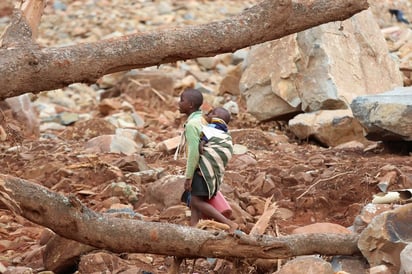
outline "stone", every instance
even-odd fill
[[[363,141],[367,141],[364,136],[365,134],[362,126],[357,119],[353,117],[350,110],[346,109],[347,110],[323,110],[309,113],[299,114],[289,121],[289,125],[290,129],[299,139],[304,140],[308,139],[312,137],[324,145],[329,147],[333,147],[347,142],[356,140],[361,142]]]
[[[242,67],[239,65],[233,69],[227,72],[227,74],[222,80],[219,85],[218,94],[216,95],[223,95],[226,93],[228,93],[232,95],[236,95],[236,96],[240,95],[240,91],[239,86],[242,73]]]
[[[358,242],[358,246],[363,255],[368,261],[371,267],[382,265],[386,265],[392,273],[398,273],[400,269],[400,253],[412,240],[412,228],[410,225],[410,221],[412,217],[412,204],[407,204],[390,211],[385,212],[375,217],[371,222],[361,233]]]
[[[402,274],[407,274],[412,273],[412,244],[408,244],[401,252],[400,254],[400,258],[401,268],[399,273]]]
[[[372,267],[369,270],[369,274],[393,274],[386,265],[380,265]]]
[[[279,271],[275,273],[280,274],[333,274],[334,272],[332,268],[331,264],[322,259],[318,257],[312,256],[302,256],[291,260],[286,263]]]
[[[366,137],[371,140],[390,141],[412,141],[412,87],[401,87],[380,94],[359,96],[354,99],[350,106],[354,115],[366,129]]]
[[[331,233],[346,234],[350,234],[353,232],[348,229],[340,225],[332,223],[316,223],[312,224],[297,228],[292,231],[292,234],[297,234],[316,233]]]
[[[32,103],[30,94],[24,94],[19,96],[7,98],[5,101],[8,105],[12,111],[14,116],[19,122],[22,125],[24,136],[38,138],[40,133],[39,126],[40,128],[40,123],[37,111]]]
[[[169,207],[175,205],[177,205],[181,203],[180,199],[182,194],[184,190],[184,176],[168,175],[152,183],[148,187],[148,191],[146,192],[150,194],[146,197],[146,202],[156,203],[163,207]]]
[[[394,206],[387,204],[381,204],[367,203],[362,209],[358,216],[355,217],[354,223],[352,226],[353,231],[356,233],[360,233],[370,224],[374,217],[386,211],[392,210]]]
[[[56,234],[47,242],[43,257],[45,268],[56,273],[62,273],[73,272],[76,267],[78,260],[82,254],[87,253],[97,248],[88,245],[82,244],[76,241],[71,240],[61,237]]]
[[[141,147],[137,143],[130,139],[125,137],[114,135],[102,135],[93,138],[87,141],[84,146],[88,153],[122,153],[128,155],[130,155],[141,152]]]
[[[181,136],[178,136],[164,140],[156,145],[156,149],[159,151],[166,152],[171,152],[171,151],[176,149],[178,146],[181,140]]]
[[[365,274],[369,274],[367,261],[363,257],[359,256],[334,256],[331,261],[331,264],[335,273],[350,273]]]
[[[97,253],[92,253],[81,256],[79,263],[78,271],[81,273],[142,273],[142,269],[138,268],[131,263],[126,260],[122,259],[116,255],[108,252],[95,252]],[[130,270],[132,272],[126,272]]]
[[[252,47],[247,58],[244,63],[244,69],[240,82],[240,90],[245,98],[248,111],[259,120],[279,119],[286,115],[293,115],[299,112],[310,112],[322,110],[341,109],[347,108],[354,98],[359,95],[380,93],[403,85],[402,76],[397,65],[388,53],[388,47],[380,30],[370,11],[366,10],[342,22],[332,22]]]
[[[116,129],[116,127],[108,121],[100,118],[94,118],[88,120],[80,121],[76,122],[72,127],[67,127],[60,135],[61,138],[72,140],[88,140],[101,135],[114,134]]]

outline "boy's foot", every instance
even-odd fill
[[[237,223],[233,222],[232,221],[229,225],[229,230],[227,231],[231,234],[234,234],[237,229],[238,229],[239,225]]]

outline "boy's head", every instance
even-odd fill
[[[228,110],[222,107],[217,107],[213,109],[205,116],[207,116],[206,119],[209,123],[211,122],[212,118],[219,118],[223,120],[228,125],[231,119],[231,116]]]
[[[183,91],[180,96],[179,109],[180,113],[190,114],[200,109],[200,108],[203,103],[203,96],[201,92],[199,90],[191,88],[188,88]]]

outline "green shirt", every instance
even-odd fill
[[[198,166],[199,160],[199,145],[201,130],[202,125],[206,125],[207,123],[203,117],[202,113],[203,112],[199,110],[194,112],[189,116],[185,125],[185,133],[186,143],[187,159],[185,175],[186,179],[192,179],[193,175],[195,171]]]

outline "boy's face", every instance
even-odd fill
[[[180,100],[178,105],[180,113],[182,113],[187,114],[191,112],[193,103],[188,99],[190,99],[189,96],[185,95],[185,93],[183,92],[180,97]]]

